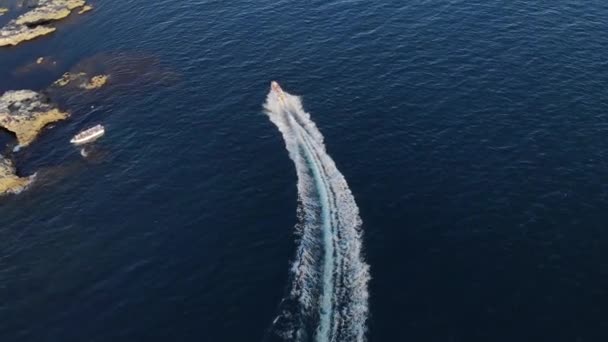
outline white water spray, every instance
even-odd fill
[[[361,222],[355,201],[346,181],[325,149],[322,135],[308,114],[304,110],[298,97],[282,92],[270,91],[265,104],[266,113],[282,134],[290,157],[294,161],[298,177],[299,221],[297,228],[299,243],[296,259],[293,265],[291,290],[284,302],[281,314],[275,321],[275,329],[285,340],[327,342],[365,341],[368,306],[368,296],[369,266],[363,261],[361,253]]]

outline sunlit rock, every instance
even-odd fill
[[[61,111],[51,104],[45,96],[39,93],[29,90],[19,90],[17,91],[6,91],[0,98],[0,126],[16,135],[18,142],[21,147],[27,146],[37,137],[40,132],[47,124],[65,119],[70,115]]]
[[[54,27],[44,26],[38,26],[31,28],[24,25],[18,25],[14,23],[10,23],[1,29],[0,30],[0,46],[14,46],[22,42],[34,39],[35,38],[46,35],[55,31],[56,30]]]
[[[107,83],[108,77],[107,75],[98,75],[92,77],[89,82],[84,85],[84,88],[88,90],[97,89],[101,87]]]
[[[48,25],[52,22],[65,18],[76,8],[84,6],[85,0],[39,0],[31,10],[10,21],[7,25],[0,29],[0,46],[13,46],[25,41],[33,39],[54,32],[55,28]]]
[[[0,196],[8,194],[14,194],[19,193],[27,188],[31,184],[34,179],[35,175],[28,177],[21,177],[17,176],[15,168],[10,160],[0,155]]]
[[[90,5],[86,5],[84,6],[79,10],[78,14],[83,14],[92,10],[93,8],[94,7]]]
[[[108,77],[107,75],[97,75],[90,78],[85,72],[81,72],[73,73],[67,72],[62,75],[62,77],[53,83],[53,86],[62,87],[69,85],[82,89],[89,90],[96,89],[101,87],[107,83]]]
[[[15,18],[15,23],[19,25],[30,25],[43,24],[62,19],[68,16],[73,9],[84,6],[86,2],[83,0],[40,0],[35,8],[23,14],[16,19]]]
[[[53,86],[62,87],[63,87],[69,84],[74,81],[82,80],[87,77],[85,73],[74,73],[66,72],[57,80],[53,83]]]

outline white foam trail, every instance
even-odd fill
[[[298,177],[299,221],[297,228],[299,243],[296,259],[292,267],[293,279],[289,296],[285,299],[281,315],[274,322],[282,322],[279,333],[285,340],[326,342],[353,341],[364,341],[368,311],[368,295],[369,267],[363,260],[361,253],[361,222],[355,201],[346,181],[325,149],[322,135],[308,114],[304,110],[298,97],[285,93],[282,100],[271,90],[265,104],[266,113],[282,134],[290,157],[294,161]]]

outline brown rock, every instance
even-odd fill
[[[84,89],[90,90],[95,89],[97,89],[101,87],[107,83],[108,77],[107,75],[98,75],[92,77],[87,84],[84,85]]]
[[[86,5],[81,8],[81,10],[77,13],[79,14],[83,14],[92,10],[93,8],[94,7],[90,5]]]
[[[16,175],[16,171],[11,161],[0,155],[0,196],[8,194],[14,194],[19,193],[24,190],[34,181],[35,175],[28,177],[19,177]]]
[[[56,30],[54,27],[44,26],[37,26],[33,28],[28,27],[23,25],[14,25],[9,24],[0,30],[0,46],[14,46],[22,42],[34,39],[35,38],[46,35],[55,31]]]
[[[85,0],[39,0],[35,8],[19,16],[0,29],[0,46],[13,46],[25,41],[48,34],[56,30],[54,27],[47,26],[50,22],[62,19],[68,16],[75,8],[85,6]]]
[[[19,145],[23,146],[27,146],[37,137],[39,133],[47,124],[65,119],[70,115],[61,111],[48,101],[45,96],[30,90],[20,90],[18,91],[8,91],[0,97],[0,126],[16,134]]]
[[[53,83],[53,86],[62,87],[69,85],[82,89],[88,90],[97,89],[101,87],[107,83],[109,76],[105,75],[97,75],[90,78],[86,73],[82,72],[74,73],[67,72],[62,75],[62,77]]]

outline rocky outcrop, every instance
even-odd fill
[[[62,75],[62,77],[53,83],[53,86],[62,87],[69,85],[82,89],[88,90],[97,89],[103,86],[107,83],[109,76],[105,75],[97,75],[90,78],[87,73],[83,72],[73,73],[67,72]]]
[[[79,14],[83,14],[92,10],[94,8],[90,5],[86,5],[81,8],[81,10],[77,13]]]
[[[25,41],[31,40],[38,37],[54,32],[56,30],[54,27],[44,26],[39,26],[31,28],[21,25],[17,25],[13,23],[9,23],[9,24],[0,30],[0,46],[7,46],[11,45],[13,46]]]
[[[62,19],[68,16],[73,9],[84,6],[86,2],[83,0],[39,0],[37,5],[34,9],[23,14],[16,19],[15,18],[15,23],[19,25],[27,25],[29,26],[43,24]]]
[[[90,90],[95,89],[97,89],[103,86],[107,83],[108,77],[107,75],[96,75],[98,76],[93,76],[89,81],[89,82],[84,85],[84,89]]]
[[[8,194],[14,194],[19,193],[24,190],[30,185],[33,180],[35,176],[25,177],[20,177],[16,175],[16,171],[11,161],[0,155],[0,196]]]
[[[84,6],[85,0],[39,0],[36,6],[31,10],[10,21],[7,25],[0,30],[0,46],[13,46],[25,41],[33,39],[51,33],[56,29],[47,25],[51,22],[65,18],[76,8]]]
[[[0,7],[0,16],[1,16],[10,10],[7,9],[9,8],[6,8]]]
[[[87,77],[85,73],[81,72],[77,73],[74,73],[66,72],[57,80],[53,83],[53,86],[62,87],[63,87],[69,84],[74,81],[81,82]]]
[[[29,145],[38,135],[41,130],[48,124],[54,122],[65,119],[70,115],[61,111],[51,104],[45,96],[39,93],[29,90],[20,90],[18,91],[8,91],[0,97],[0,126],[11,132],[15,133],[19,144],[22,147]]]

